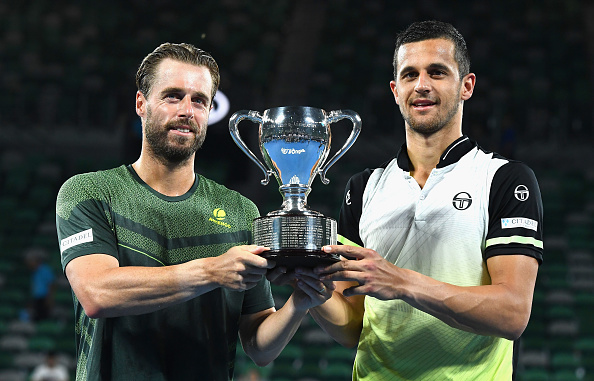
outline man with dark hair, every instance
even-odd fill
[[[259,365],[268,364],[277,356],[293,335],[309,308],[322,302],[324,298],[296,292],[280,310],[275,310],[269,283],[263,276],[275,264],[259,256],[266,248],[250,245],[252,220],[259,215],[257,208],[250,200],[194,172],[196,152],[204,142],[209,114],[219,81],[218,65],[209,54],[188,44],[163,44],[143,60],[137,75],[136,111],[142,121],[143,138],[140,156],[135,163],[108,170],[76,175],[65,182],[57,195],[57,228],[63,268],[74,293],[77,343],[76,380],[232,380],[238,333],[245,353]]]
[[[422,41],[430,39],[445,39],[451,41],[454,45],[454,58],[458,66],[459,77],[463,78],[470,73],[470,57],[464,37],[451,24],[434,21],[426,21],[412,24],[402,33],[397,36],[393,61],[394,73],[394,78],[397,78],[398,58],[398,52],[401,46],[405,44]]]
[[[329,300],[311,311],[313,317],[335,340],[346,346],[358,346],[353,372],[353,380],[510,380],[513,376],[514,341],[518,339],[528,323],[538,267],[542,260],[542,205],[539,188],[533,172],[524,164],[484,150],[462,133],[463,104],[473,95],[476,77],[469,69],[469,60],[463,37],[449,24],[430,21],[413,24],[398,37],[394,60],[394,79],[389,83],[405,122],[406,141],[394,158],[378,168],[361,172],[349,179],[339,219],[339,240],[343,245],[324,247],[327,252],[342,255],[346,260],[311,272],[299,268],[297,275],[301,282],[337,282],[319,291],[331,296]]]
[[[154,81],[157,74],[157,69],[160,62],[167,58],[186,63],[205,67],[209,71],[212,81],[211,99],[213,99],[218,89],[220,82],[220,77],[218,64],[210,54],[190,44],[182,43],[178,44],[168,43],[164,43],[144,58],[136,73],[136,83],[138,90],[146,96],[149,96]]]

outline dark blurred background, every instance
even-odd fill
[[[319,107],[328,111],[348,108],[359,113],[363,122],[362,134],[349,152],[328,171],[329,186],[315,179],[309,199],[311,208],[337,218],[347,177],[367,167],[375,167],[396,154],[404,138],[403,122],[389,88],[395,34],[416,20],[437,19],[453,23],[467,39],[477,83],[473,97],[465,103],[463,130],[483,147],[523,161],[534,169],[541,185],[545,211],[545,261],[539,272],[531,321],[523,337],[519,371],[520,380],[567,380],[594,379],[594,265],[592,234],[594,223],[594,172],[589,164],[592,160],[593,110],[594,2],[585,0],[471,1],[449,2],[428,1],[405,3],[383,0],[281,0],[172,2],[159,0],[99,1],[35,0],[0,4],[0,380],[27,380],[34,366],[42,362],[48,350],[55,350],[73,375],[74,359],[74,325],[71,293],[60,266],[54,219],[55,195],[64,180],[77,173],[109,168],[136,160],[140,151],[140,126],[134,110],[135,73],[142,58],[162,42],[188,42],[211,52],[221,67],[221,90],[231,102],[228,115],[210,126],[204,147],[198,152],[197,171],[253,198],[263,214],[280,207],[282,199],[274,182],[261,187],[262,172],[235,145],[228,134],[228,117],[237,110],[263,111],[272,107],[294,105]],[[239,348],[236,377],[275,380],[349,380],[353,351],[339,348],[308,318],[280,358],[266,368],[255,368]],[[54,276],[49,294],[53,302],[47,319],[31,315],[31,283],[40,270],[33,262],[42,263]],[[349,121],[332,124],[332,155],[351,133]],[[240,123],[241,136],[256,153],[257,126],[248,121]],[[281,305],[291,290],[275,286],[274,293]]]

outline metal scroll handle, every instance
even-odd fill
[[[357,113],[351,110],[336,110],[329,113],[327,122],[330,124],[346,118],[350,120],[353,124],[352,132],[341,149],[337,151],[335,155],[318,170],[320,174],[320,178],[323,184],[328,184],[330,180],[326,178],[326,173],[331,166],[346,153],[347,150],[351,148],[358,136],[361,130],[361,118]]]
[[[265,178],[261,182],[262,185],[267,185],[269,181],[270,176],[273,175],[273,171],[266,168],[263,164],[251,150],[247,146],[240,136],[237,125],[243,120],[246,119],[258,124],[262,124],[262,116],[256,111],[240,110],[232,115],[229,121],[229,128],[231,136],[234,141],[245,154],[264,172]]]

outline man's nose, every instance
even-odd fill
[[[190,119],[194,117],[194,109],[191,98],[190,96],[185,96],[181,101],[179,104],[178,111],[178,117],[182,118],[186,118]]]
[[[426,73],[420,73],[418,77],[417,82],[415,86],[415,91],[419,93],[427,93],[431,91],[431,84],[429,75]]]

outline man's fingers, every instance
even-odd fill
[[[271,269],[276,266],[276,262],[272,260],[262,257],[258,255],[270,249],[260,246],[251,245],[246,247],[246,251],[251,254],[255,254],[257,255],[250,256],[245,260],[247,265],[265,269]]]
[[[369,255],[372,250],[364,248],[354,246],[346,245],[329,245],[323,247],[322,250],[327,253],[338,254],[348,259],[362,259]]]
[[[362,286],[358,285],[360,286],[355,286],[344,289],[342,293],[345,297],[348,297],[356,295],[362,295],[366,294],[363,291]]]
[[[247,266],[245,270],[239,272],[240,274],[244,274],[246,275],[250,274],[258,276],[263,276],[267,274],[268,269],[265,267]]]
[[[281,267],[276,267],[271,270],[268,270],[266,277],[270,282],[276,285],[289,285],[293,283],[295,278],[295,274],[291,271],[288,271],[285,267],[279,266]]]
[[[254,254],[260,254],[263,252],[270,250],[270,248],[262,246],[252,245],[246,245],[246,250]]]
[[[249,274],[242,276],[242,281],[245,283],[256,283],[258,282],[262,279],[263,275],[261,274],[256,274],[250,273],[252,274]]]
[[[325,275],[320,276],[320,280],[324,282],[347,281],[359,281],[359,277],[356,277],[358,273],[354,272],[348,272],[344,271],[342,272],[336,272]]]
[[[324,284],[320,282],[311,283],[306,281],[300,278],[297,282],[297,286],[311,297],[317,297],[321,296],[326,298],[328,293],[334,291],[328,287]]]
[[[285,274],[286,274],[286,268],[282,267],[276,267],[271,270],[267,271],[266,276],[269,281],[274,282]]]
[[[343,260],[326,266],[319,266],[313,269],[313,272],[317,277],[325,275],[333,274],[350,270],[357,270],[358,261]],[[332,280],[338,280],[337,278]]]
[[[270,269],[275,267],[275,262],[267,259],[260,256],[263,252],[270,250],[270,248],[262,246],[252,245],[243,246],[244,250],[257,256],[249,259],[248,263],[254,266]]]
[[[334,290],[335,286],[333,282],[329,280],[323,282],[320,278],[319,274],[315,273],[312,269],[304,268],[296,268],[295,273],[297,278],[308,283],[314,288],[319,289],[322,285],[330,290]]]

